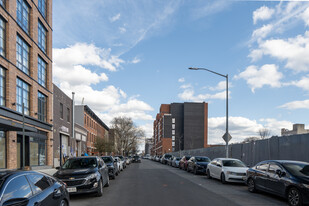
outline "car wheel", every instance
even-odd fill
[[[96,195],[97,197],[101,197],[103,194],[103,184],[101,179],[100,179],[98,187],[98,190]]]
[[[247,182],[248,187],[248,191],[253,193],[256,192],[255,182],[254,182],[253,178],[249,178]]]
[[[66,200],[63,199],[60,203],[59,206],[67,206],[67,204]]]
[[[287,195],[288,203],[291,206],[298,206],[302,205],[302,198],[301,194],[298,189],[293,187],[294,188],[290,188]]]
[[[221,179],[220,177],[222,184],[223,184],[227,183],[226,182],[224,173],[221,173]]]
[[[195,167],[193,171],[194,174],[197,175],[197,168]]]
[[[206,173],[207,173],[207,178],[210,179],[212,178],[210,174],[210,170],[208,169]]]

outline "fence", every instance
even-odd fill
[[[274,160],[293,160],[309,162],[309,134],[301,134],[299,135],[284,136],[278,137],[279,136],[274,136],[268,139],[263,140],[259,140],[248,143],[238,144],[233,144],[229,145],[229,157],[236,158],[241,160],[248,165],[252,166],[261,161],[273,159]],[[225,157],[225,146],[219,146],[215,147],[204,148],[191,150],[186,150],[179,152],[174,152],[170,154],[177,156],[189,155],[194,156],[206,156],[212,159],[220,157]]]

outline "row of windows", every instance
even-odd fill
[[[18,35],[17,34],[16,43],[16,65],[18,69],[19,69],[28,75],[29,75],[29,68],[30,48],[28,44]],[[46,76],[47,64],[39,55],[38,58],[38,83],[44,87],[46,87]],[[0,55],[5,56],[5,24],[4,20],[0,18]],[[46,32],[45,35],[45,40],[41,40],[42,44],[43,45],[46,45]],[[45,49],[47,48],[44,46],[44,50]]]
[[[63,119],[64,119],[64,107],[62,103],[60,103],[60,118]],[[70,122],[70,108],[67,108],[66,118],[67,122]]]
[[[17,77],[16,84],[16,111],[20,112],[20,113],[24,112],[24,114],[29,115],[30,111],[30,85],[18,78]],[[46,116],[47,112],[47,98],[45,95],[38,91],[38,110],[37,114],[39,120],[46,122],[47,118]],[[0,67],[0,104],[1,106],[5,106],[5,79],[6,75],[5,74],[5,69],[4,69]]]

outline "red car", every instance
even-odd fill
[[[187,170],[187,164],[188,160],[192,157],[190,156],[183,156],[180,161],[179,164],[179,169]]]

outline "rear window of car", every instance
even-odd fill
[[[106,163],[111,163],[112,162],[112,158],[110,157],[102,157],[103,161]]]
[[[187,156],[185,157],[187,161],[188,160],[192,157],[190,156]]]

